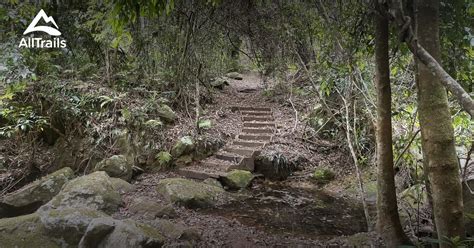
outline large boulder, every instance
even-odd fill
[[[77,245],[91,222],[95,218],[107,217],[107,215],[99,211],[86,208],[63,208],[61,209],[53,209],[45,211],[38,211],[43,226],[48,236],[63,240],[68,244]]]
[[[106,173],[102,171],[98,171],[72,180],[66,183],[60,192],[49,202],[39,209],[43,210],[65,208],[88,208],[103,211],[109,214],[114,213],[122,203],[121,195],[115,189],[114,183]]]
[[[160,247],[164,244],[165,238],[161,235],[159,231],[148,225],[135,222],[131,220],[118,220],[108,217],[97,218],[92,221],[87,228],[79,244],[80,248],[110,247],[119,248],[151,248]]]
[[[50,200],[61,190],[62,186],[74,176],[74,173],[70,167],[66,167],[48,175],[27,185],[20,189],[5,196],[2,200],[0,206],[0,217],[11,217],[31,213]]]
[[[34,247],[53,248],[68,247],[65,245],[60,245],[60,241],[48,236],[46,230],[43,226],[37,213],[17,217],[0,219],[0,247]]]
[[[286,157],[280,153],[271,151],[265,151],[255,158],[255,171],[256,171],[264,175],[265,178],[272,180],[283,180],[287,178],[292,173],[292,168]]]
[[[109,176],[117,178],[120,178],[127,181],[130,181],[132,177],[133,171],[133,165],[131,161],[124,155],[115,155],[111,157],[103,160],[101,162],[97,163],[95,167],[95,171],[105,171]]]
[[[181,156],[189,154],[193,152],[195,148],[195,144],[193,140],[190,136],[185,136],[181,138],[180,138],[176,144],[175,144],[171,150],[171,153],[172,157],[177,158]]]
[[[221,176],[221,180],[224,185],[231,189],[240,189],[247,188],[251,183],[254,178],[253,174],[251,172],[243,170],[233,170],[222,177]]]
[[[157,112],[158,116],[162,119],[167,122],[173,122],[176,118],[177,117],[175,112],[167,105],[166,104],[162,104],[158,107]]]
[[[191,180],[180,178],[168,178],[160,181],[157,186],[157,191],[161,194],[168,200],[173,203],[176,204],[191,208],[202,208],[209,207],[217,205],[220,201],[224,201],[229,198],[226,193],[222,188],[215,186],[203,183],[196,182]]]

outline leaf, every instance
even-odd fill
[[[203,129],[210,128],[211,128],[212,124],[210,120],[200,120],[198,123],[198,127],[201,128],[205,128]]]
[[[172,159],[172,157],[170,153],[166,151],[161,151],[156,155],[156,159],[157,159],[160,165],[165,165],[169,163]]]

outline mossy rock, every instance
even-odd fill
[[[153,219],[158,217],[159,218],[165,217],[172,218],[176,217],[177,215],[174,209],[171,204],[165,204],[159,203],[154,200],[150,198],[144,197],[138,197],[133,199],[131,203],[129,204],[128,208],[131,213],[137,214],[144,217]]]
[[[42,223],[48,235],[49,236],[66,241],[68,244],[77,245],[81,239],[91,221],[96,218],[107,217],[107,215],[99,211],[86,208],[63,208],[61,209],[53,209],[46,211],[38,211]]]
[[[326,184],[328,183],[335,178],[335,174],[332,170],[324,168],[317,168],[312,175],[311,178],[315,183],[320,184]]]
[[[62,244],[57,240],[48,236],[46,230],[43,226],[37,213],[17,217],[0,219],[0,247],[33,247],[48,248],[71,247],[66,244]]]
[[[109,158],[105,159],[98,163],[95,167],[95,171],[104,171],[111,177],[120,178],[126,181],[130,181],[132,177],[133,172],[132,169],[133,165],[131,160],[124,155],[114,155]]]
[[[251,172],[243,170],[232,170],[232,171],[228,173],[224,176],[221,179],[222,183],[226,186],[231,189],[240,189],[247,188],[251,183],[254,178],[253,174]]]
[[[180,156],[190,154],[194,151],[195,147],[195,144],[193,140],[190,136],[185,136],[181,138],[180,138],[176,144],[173,147],[171,151],[171,155],[175,158],[182,157]]]
[[[189,164],[193,161],[193,156],[191,155],[184,155],[180,157],[173,163],[178,167],[183,167]]]
[[[184,206],[190,208],[200,208],[211,207],[217,205],[220,200],[225,200],[227,197],[226,192],[222,188],[215,186],[186,179],[180,178],[168,178],[160,181],[157,186],[157,191],[162,195],[169,201],[175,204]]]
[[[177,118],[176,114],[169,106],[165,104],[162,104],[158,107],[157,112],[158,116],[165,121],[170,123],[175,121],[176,117]]]
[[[118,210],[119,207],[122,203],[121,195],[117,191],[114,184],[106,173],[102,171],[98,171],[72,180],[65,184],[61,191],[49,202],[40,208],[40,210],[56,209],[61,208],[88,208],[98,210],[110,214]]]
[[[161,247],[164,243],[165,239],[158,230],[148,225],[136,222],[130,219],[124,220],[116,220],[110,217],[104,217],[92,220],[86,230],[84,235],[79,243],[79,247],[112,247],[143,248]]]
[[[3,205],[8,208],[8,211],[1,211],[5,218],[34,212],[38,208],[53,198],[61,189],[65,183],[74,177],[74,173],[70,167],[66,167],[48,175],[27,185],[20,189],[5,196],[2,201]]]

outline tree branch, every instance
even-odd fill
[[[421,62],[439,79],[441,84],[450,92],[454,95],[456,99],[464,110],[474,117],[474,102],[470,95],[466,92],[458,82],[450,76],[436,60],[419,44],[417,39],[410,24],[411,18],[404,15],[401,0],[389,0],[390,14],[400,29],[400,37],[407,45],[409,49],[414,55]]]

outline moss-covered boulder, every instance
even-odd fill
[[[136,222],[132,220],[117,220],[110,217],[105,217],[101,218],[97,218],[92,221],[87,228],[79,244],[80,248],[97,247],[134,248],[148,248],[161,247],[164,243],[165,239],[159,231],[148,225]]]
[[[177,117],[175,112],[167,105],[166,104],[162,104],[158,107],[157,112],[158,116],[163,120],[167,122],[174,122],[174,121]]]
[[[240,189],[247,188],[251,183],[254,178],[253,174],[251,172],[243,170],[232,170],[232,171],[228,173],[224,176],[221,179],[222,183],[226,186],[231,189]]]
[[[27,185],[20,189],[5,196],[2,200],[0,206],[3,206],[3,210],[0,213],[0,217],[11,217],[31,213],[50,200],[58,193],[66,182],[73,178],[74,174],[71,168],[66,167],[48,175]]]
[[[95,167],[95,171],[104,171],[111,177],[120,178],[127,181],[130,181],[132,177],[133,169],[132,171],[133,163],[126,157],[128,156],[122,155],[115,155],[111,157],[103,160],[101,162],[97,163]]]
[[[64,208],[60,209],[53,209],[46,211],[38,211],[43,226],[48,236],[63,240],[67,243],[74,246],[78,244],[91,221],[96,218],[107,217],[107,215],[99,211],[87,208]]]
[[[191,208],[202,208],[214,206],[221,202],[229,199],[226,193],[223,189],[219,187],[190,180],[181,178],[168,178],[160,181],[157,186],[157,191],[166,198],[166,199],[175,204]]]
[[[176,144],[175,144],[171,150],[171,153],[172,157],[177,158],[182,156],[183,155],[191,154],[194,150],[195,148],[195,144],[193,140],[190,136],[185,136],[181,138],[180,138]]]
[[[114,189],[114,184],[108,175],[102,171],[98,171],[72,180],[66,183],[60,192],[49,202],[39,209],[43,210],[65,208],[88,208],[101,211],[110,214],[116,211],[122,203],[121,195]]]
[[[326,184],[330,182],[335,177],[335,173],[332,170],[324,168],[317,168],[311,176],[311,178],[315,183],[320,184]]]
[[[46,230],[43,226],[37,213],[17,217],[0,219],[0,247],[35,247],[50,248],[69,247],[65,244],[61,245],[60,241],[48,236]]]

